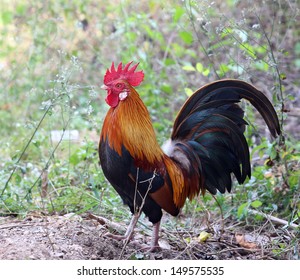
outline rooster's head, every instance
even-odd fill
[[[108,105],[114,108],[120,103],[118,102],[125,100],[129,94],[131,88],[139,85],[143,81],[144,75],[143,71],[139,71],[135,72],[135,71],[138,66],[138,64],[133,65],[130,69],[132,62],[128,62],[124,67],[121,62],[116,69],[113,62],[111,68],[107,69],[106,73],[104,77],[104,83],[102,89],[107,90],[107,94],[106,101]]]

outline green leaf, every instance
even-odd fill
[[[191,44],[193,41],[193,35],[190,33],[186,31],[183,31],[179,32],[179,35],[184,42],[188,44]]]
[[[287,96],[286,94],[286,98],[292,101],[294,101],[296,99],[295,96],[291,95],[293,94],[288,94]],[[300,65],[299,63],[299,67],[300,69]],[[300,60],[299,61],[300,63]]]
[[[226,73],[230,70],[228,66],[226,64],[222,63],[222,65],[221,63],[219,67],[220,71],[222,71],[224,73]]]
[[[206,68],[202,73],[203,75],[207,77],[210,73],[210,72],[209,68]]]
[[[69,158],[69,162],[73,165],[76,166],[81,160],[81,159],[78,154],[78,152],[73,153]]]
[[[224,28],[222,31],[221,38],[223,38],[233,33],[233,29],[226,27],[228,28]]]
[[[201,64],[200,62],[196,64],[196,68],[198,72],[202,73],[204,68],[202,64],[202,62]]]
[[[161,87],[161,90],[169,94],[172,93],[172,89],[171,85],[167,84],[163,84]]]
[[[153,122],[153,127],[154,127],[156,131],[161,131],[166,127],[160,122]]]
[[[165,66],[168,66],[176,64],[175,63],[175,61],[174,60],[170,58],[166,58],[165,63],[164,62]]]
[[[257,208],[261,206],[262,204],[262,202],[258,200],[254,200],[256,201],[251,202],[251,206],[254,208]]]
[[[185,90],[184,88],[185,92],[189,98],[193,93],[193,91],[189,88],[185,88]]]
[[[185,11],[182,7],[178,6],[177,6],[173,17],[173,21],[174,23],[178,23],[178,22],[184,13]]]
[[[283,80],[287,79],[286,78],[286,74],[285,73],[281,73],[280,75],[280,79]]]
[[[135,32],[126,32],[125,35],[126,36],[128,40],[133,42],[136,41],[137,35],[137,33]]]
[[[11,23],[13,19],[13,13],[9,11],[4,11],[1,16],[0,18],[0,22],[2,21],[3,24],[6,25]]]
[[[24,3],[19,3],[16,8],[16,13],[17,11],[18,16],[23,16],[26,12],[26,7]]]
[[[194,67],[191,65],[186,65],[182,67],[183,70],[188,71],[196,71],[195,67]]]
[[[15,176],[15,181],[18,185],[22,180],[22,178],[20,174],[15,174],[14,178]]]
[[[173,43],[172,45],[171,43],[172,50],[177,58],[181,58],[182,56],[186,54],[186,48],[185,48],[179,44],[175,43]]]
[[[289,179],[289,185],[292,187],[296,186],[298,184],[299,180],[299,174],[297,175],[298,174],[294,174],[290,176]]]
[[[199,62],[196,64],[196,70],[200,73],[205,76],[208,76],[210,72],[209,68],[204,68],[203,64]]]
[[[41,146],[41,142],[38,140],[32,140],[32,144],[36,147],[39,148]]]
[[[244,51],[250,56],[254,59],[256,59],[257,58],[256,53],[256,52],[253,46],[247,43],[241,43],[243,44],[239,44],[240,49]]]
[[[221,65],[220,63],[219,70],[218,68],[217,72],[220,77],[224,77],[226,73],[230,71],[229,67],[225,64],[223,62]]]
[[[242,204],[238,207],[237,214],[238,218],[240,218],[244,215],[246,211],[248,206],[248,202]]]

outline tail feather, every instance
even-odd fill
[[[219,115],[211,115],[199,128],[199,136],[194,139],[203,146],[207,150],[208,156],[200,156],[201,161],[205,160],[205,161],[210,163],[218,173],[222,170],[221,174],[217,175],[216,172],[210,173],[206,168],[206,166],[203,162],[203,170],[206,188],[211,184],[209,191],[212,191],[212,185],[214,185],[213,193],[216,193],[216,188],[221,192],[225,192],[225,187],[229,192],[231,188],[231,180],[226,180],[226,185],[212,183],[216,176],[228,178],[228,175],[232,172],[236,175],[239,182],[243,182],[247,176],[251,177],[251,171],[249,159],[249,152],[246,140],[242,132],[236,124],[226,117]],[[233,160],[241,171],[236,171],[236,168],[230,167]],[[220,155],[217,157],[213,157],[214,154]],[[232,159],[232,153],[234,157]]]
[[[239,102],[238,98],[236,100],[231,99],[229,100],[219,100],[210,102],[197,107],[188,114],[181,122],[176,125],[176,121],[173,128],[173,132],[171,138],[172,140],[180,138],[184,139],[192,136],[188,134],[196,132],[199,125],[214,113],[230,114],[230,112],[225,110],[233,106],[232,104]],[[241,111],[233,115],[231,112],[232,117],[236,119],[240,116],[240,122],[246,123],[242,120],[243,115],[243,111],[238,107]],[[221,111],[217,109],[221,107]]]
[[[265,95],[254,87],[245,82],[237,80],[222,80],[207,85],[196,91],[185,103],[179,113],[175,121],[171,138],[173,145],[173,151],[169,152],[169,156],[178,162],[182,159],[182,151],[188,159],[195,158],[197,162],[197,172],[201,178],[197,182],[198,185],[193,186],[189,186],[189,193],[195,194],[206,189],[214,195],[218,190],[222,193],[231,190],[232,181],[231,176],[233,172],[239,183],[243,183],[251,174],[248,144],[243,134],[247,122],[243,119],[244,111],[236,104],[244,98],[249,101],[257,109],[264,119],[271,133],[274,137],[280,134],[280,127],[277,115],[272,105]],[[191,175],[196,169],[190,168],[186,172]],[[180,150],[180,156],[175,153]],[[190,165],[195,166],[195,161]]]
[[[192,113],[195,111],[200,111],[205,108],[214,106],[214,103],[210,103],[217,100],[225,102],[225,100],[236,100],[240,101],[243,97],[247,100],[257,109],[264,119],[271,133],[274,137],[280,134],[280,127],[278,118],[276,112],[274,108],[266,96],[260,91],[251,85],[243,81],[237,80],[233,80],[229,79],[227,80],[222,80],[214,82],[203,87],[197,90],[186,102],[183,106],[176,119],[174,125],[174,129],[173,134],[179,124]]]

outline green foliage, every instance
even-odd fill
[[[4,1],[0,10],[0,72],[0,124],[1,136],[0,143],[2,160],[0,166],[0,214],[25,214],[29,211],[37,210],[49,212],[75,212],[80,213],[90,210],[104,212],[118,219],[125,219],[126,215],[119,197],[107,183],[98,164],[97,146],[98,136],[107,108],[100,87],[104,72],[112,61],[119,62],[138,61],[145,74],[145,80],[138,90],[149,110],[160,144],[169,137],[175,114],[186,99],[194,90],[208,82],[221,78],[238,78],[250,81],[267,93],[277,109],[283,129],[289,120],[285,110],[297,103],[296,90],[300,88],[293,71],[300,68],[299,56],[300,52],[299,31],[296,20],[297,10],[284,0],[280,8],[277,2],[259,3],[255,1],[198,1],[188,0],[175,3],[171,1],[120,1],[116,4],[106,0],[98,2],[77,0],[69,2],[49,0],[45,2]],[[299,200],[299,185],[300,145],[293,131],[285,131],[286,143],[268,140],[264,132],[264,126],[251,107],[245,104],[246,118],[249,123],[246,136],[251,152],[253,167],[252,177],[242,186],[234,185],[232,194],[226,196],[216,195],[218,204],[208,193],[202,198],[186,204],[184,212],[198,214],[205,210],[218,211],[220,205],[226,216],[232,215],[238,219],[250,219],[249,209],[275,214],[290,221],[299,222],[300,205]],[[79,133],[79,137],[73,140],[69,134],[71,130]],[[57,131],[58,138],[53,138],[53,131]],[[261,217],[254,216],[253,220],[258,222]]]

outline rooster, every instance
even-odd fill
[[[251,175],[248,145],[243,134],[247,123],[243,118],[244,112],[238,104],[242,98],[246,99],[259,111],[266,123],[273,137],[280,134],[280,127],[277,115],[272,105],[262,92],[244,81],[231,79],[220,80],[203,86],[190,96],[180,110],[174,122],[171,137],[161,148],[157,141],[148,110],[135,89],[143,81],[144,75],[143,71],[137,71],[138,64],[132,65],[131,61],[124,66],[121,62],[116,68],[114,64],[106,71],[102,88],[107,91],[106,102],[110,107],[105,118],[100,136],[99,151],[100,163],[105,176],[123,200],[124,204],[128,205],[133,215],[125,235],[121,236],[109,234],[113,238],[130,240],[141,212],[145,214],[153,224],[153,228],[150,248],[150,252],[160,247],[158,243],[160,223],[163,214],[161,209],[176,217],[184,205],[187,198],[192,199],[200,193],[204,194],[206,190],[213,194],[219,193],[230,192],[232,185],[232,172],[240,185]]]

